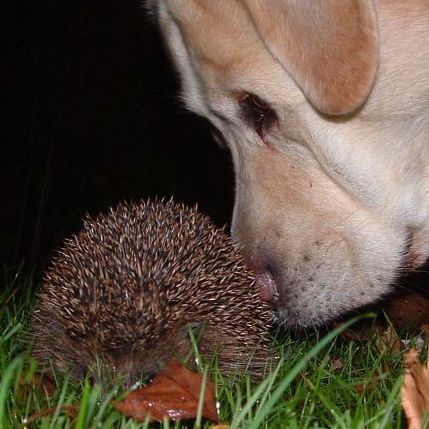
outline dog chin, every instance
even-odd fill
[[[340,318],[361,312],[383,299],[396,290],[395,285],[402,274],[409,272],[408,268],[401,262],[407,259],[405,254],[396,264],[389,267],[380,263],[380,268],[371,270],[363,275],[364,270],[361,266],[343,265],[344,261],[337,260],[335,265],[331,261],[335,258],[328,258],[329,266],[325,266],[317,261],[312,272],[309,266],[301,266],[292,270],[290,266],[274,272],[273,265],[265,267],[256,278],[262,299],[270,302],[276,317],[276,324],[280,327],[289,330],[304,330],[313,328],[329,326]]]
[[[345,308],[341,310],[337,309],[331,309],[325,308],[321,311],[300,311],[300,309],[295,309],[280,307],[275,308],[275,324],[277,327],[289,332],[301,333],[322,328],[329,328],[340,322],[362,313],[374,307],[374,301],[354,308]],[[389,295],[387,292],[386,294],[378,299],[381,300]]]
[[[290,331],[298,333],[314,330],[325,327],[330,327],[342,320],[346,320],[354,315],[359,314],[361,309],[363,311],[368,306],[363,306],[355,309],[343,312],[327,312],[329,311],[318,313],[304,313],[298,310],[297,311],[284,308],[276,308],[275,325],[283,330],[290,332]]]

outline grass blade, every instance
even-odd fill
[[[369,315],[357,316],[340,325],[329,333],[316,344],[312,348],[299,362],[295,364],[289,373],[280,383],[271,395],[262,408],[258,410],[254,420],[248,427],[248,429],[255,429],[259,428],[274,406],[279,400],[283,393],[300,372],[307,366],[308,362],[312,359],[325,347],[343,331],[358,321],[366,318],[375,317],[371,314]]]

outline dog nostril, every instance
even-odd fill
[[[256,283],[259,288],[259,293],[262,300],[267,301],[272,301],[274,297],[277,293],[277,287],[274,279],[272,275],[267,270],[256,275]]]

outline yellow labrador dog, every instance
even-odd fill
[[[429,2],[425,0],[153,0],[149,2],[155,11],[183,83],[183,95],[190,109],[208,118],[224,135],[233,158],[236,180],[232,234],[245,248],[258,271],[262,297],[275,303],[280,322],[287,326],[314,326],[380,298],[388,292],[401,272],[420,266],[429,254]]]

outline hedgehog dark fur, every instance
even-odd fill
[[[83,230],[65,242],[45,275],[32,321],[32,332],[34,336],[34,355],[47,371],[52,366],[59,371],[70,370],[75,377],[83,377],[93,366],[97,359],[132,382],[141,376],[155,373],[171,358],[184,356],[191,351],[189,328],[201,330],[200,353],[209,358],[217,351],[220,369],[225,373],[238,372],[248,369],[251,375],[258,377],[263,373],[269,352],[269,331],[273,319],[268,304],[260,299],[252,274],[246,266],[240,249],[223,231],[216,228],[206,216],[172,201],[166,202],[156,200],[121,204],[107,214],[85,220]]]

